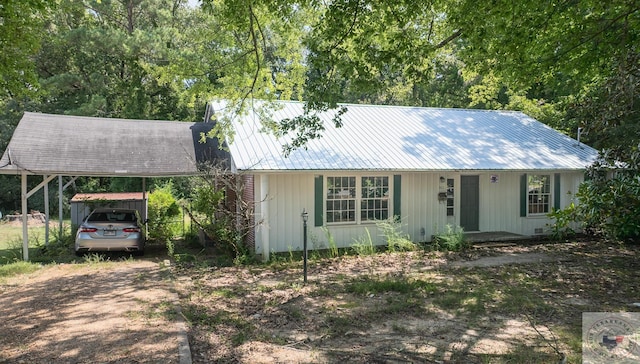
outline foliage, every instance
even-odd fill
[[[354,238],[355,242],[351,246],[356,255],[365,256],[372,255],[376,253],[376,248],[373,243],[369,230],[365,228],[366,235],[360,237],[356,239]]]
[[[324,226],[322,228],[325,233],[328,243],[329,248],[330,256],[334,258],[339,256],[339,250],[336,243],[335,239],[328,228]]]
[[[12,96],[28,94],[32,94],[37,88],[38,81],[34,69],[32,57],[38,50],[41,40],[40,36],[44,22],[50,10],[56,6],[56,1],[38,0],[23,1],[17,0],[2,1],[0,8],[0,44],[3,50],[0,54],[0,99],[6,95]]]
[[[640,175],[635,171],[620,171],[610,178],[598,174],[597,170],[593,170],[592,178],[581,185],[577,194],[580,201],[577,220],[584,222],[587,227],[612,239],[628,242],[640,243]]]
[[[4,278],[24,274],[31,273],[38,270],[38,269],[42,268],[42,264],[30,262],[20,261],[16,261],[16,262],[0,265],[0,278]]]
[[[240,174],[233,174],[221,163],[203,167],[203,173],[199,177],[199,181],[194,194],[194,200],[191,206],[184,206],[192,221],[214,244],[217,249],[232,256],[235,263],[242,264],[253,260],[253,255],[245,244],[245,237],[254,228],[253,211],[254,201],[246,201],[242,198],[244,189],[244,176]]]
[[[171,226],[171,220],[180,214],[180,208],[177,201],[173,195],[171,182],[163,186],[157,187],[149,194],[148,199],[149,238],[162,243],[169,243],[174,236]]]
[[[552,238],[556,240],[563,240],[576,234],[576,232],[572,225],[578,221],[578,210],[577,205],[573,202],[563,209],[552,208],[552,211],[547,216],[555,221],[550,225]]]
[[[448,223],[445,227],[444,231],[434,236],[433,241],[434,246],[436,250],[455,251],[460,251],[468,248],[470,245],[469,241],[465,237],[463,228],[458,226],[453,226]]]
[[[391,219],[376,221],[377,227],[385,238],[387,243],[387,250],[391,252],[402,251],[412,251],[417,249],[417,245],[411,241],[408,235],[403,233],[400,218],[389,218]]]
[[[51,235],[48,245],[38,241],[36,245],[37,249],[36,253],[31,259],[32,261],[49,262],[59,262],[70,261],[75,257],[73,249],[74,241],[74,236],[69,225],[64,225],[62,232],[58,229],[50,229]]]

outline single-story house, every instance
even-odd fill
[[[303,223],[301,217],[303,210],[308,213],[309,245],[311,249],[327,248],[331,237],[339,247],[347,247],[368,233],[376,244],[386,244],[376,227],[375,221],[396,216],[400,218],[403,231],[415,242],[429,241],[449,225],[462,227],[465,232],[507,232],[527,236],[544,235],[552,221],[547,215],[554,208],[562,208],[571,203],[584,177],[585,168],[596,159],[598,151],[520,112],[369,105],[344,105],[349,110],[342,116],[343,126],[337,129],[331,121],[334,112],[318,113],[325,127],[321,138],[309,141],[305,148],[296,149],[285,157],[282,147],[292,139],[263,132],[262,114],[254,111],[239,115],[227,113],[225,102],[209,103],[208,115],[212,115],[211,122],[225,118],[231,122],[235,135],[228,140],[231,165],[247,181],[244,195],[255,203],[255,231],[251,238],[256,253],[266,257],[271,253],[302,249]],[[303,102],[280,102],[270,117],[274,122],[303,114]]]

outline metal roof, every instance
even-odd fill
[[[286,137],[278,138],[262,131],[263,125],[257,113],[251,112],[241,117],[234,117],[232,121],[235,134],[229,145],[230,152],[236,168],[240,170],[271,171],[300,170],[404,170],[409,171],[456,170],[582,170],[592,163],[598,154],[596,150],[565,135],[520,112],[392,106],[357,105],[345,105],[348,110],[342,117],[343,124],[341,128],[334,127],[331,121],[334,112],[325,112],[318,115],[326,128],[320,139],[311,140],[305,149],[294,150],[288,158],[283,155],[283,146],[291,139]],[[301,115],[305,104],[297,102],[278,102],[280,108],[273,112],[272,118],[276,121]],[[215,110],[217,116],[224,116],[224,102],[212,102],[210,106]]]
[[[70,201],[73,202],[96,201],[104,200],[105,201],[126,201],[145,200],[145,193],[141,192],[121,192],[109,193],[103,192],[105,193],[78,193],[73,196]]]
[[[136,176],[141,177],[191,175],[199,173],[198,168],[202,162],[229,157],[217,148],[217,141],[208,138],[206,143],[200,143],[201,133],[206,133],[214,126],[210,123],[204,123],[146,120],[135,120],[58,115],[26,112],[19,123],[0,161],[0,173],[8,174],[26,171],[31,174],[49,175],[98,176]]]

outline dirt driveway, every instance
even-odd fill
[[[63,264],[44,268],[34,273],[14,278],[0,286],[0,363],[178,363],[178,338],[175,320],[174,296],[167,273],[157,261],[145,260],[86,264]]]

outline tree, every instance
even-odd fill
[[[38,90],[38,84],[32,61],[34,55],[38,50],[44,21],[55,2],[44,0],[4,0],[0,7],[0,49],[3,49],[0,53],[0,98],[18,96],[33,93]]]

